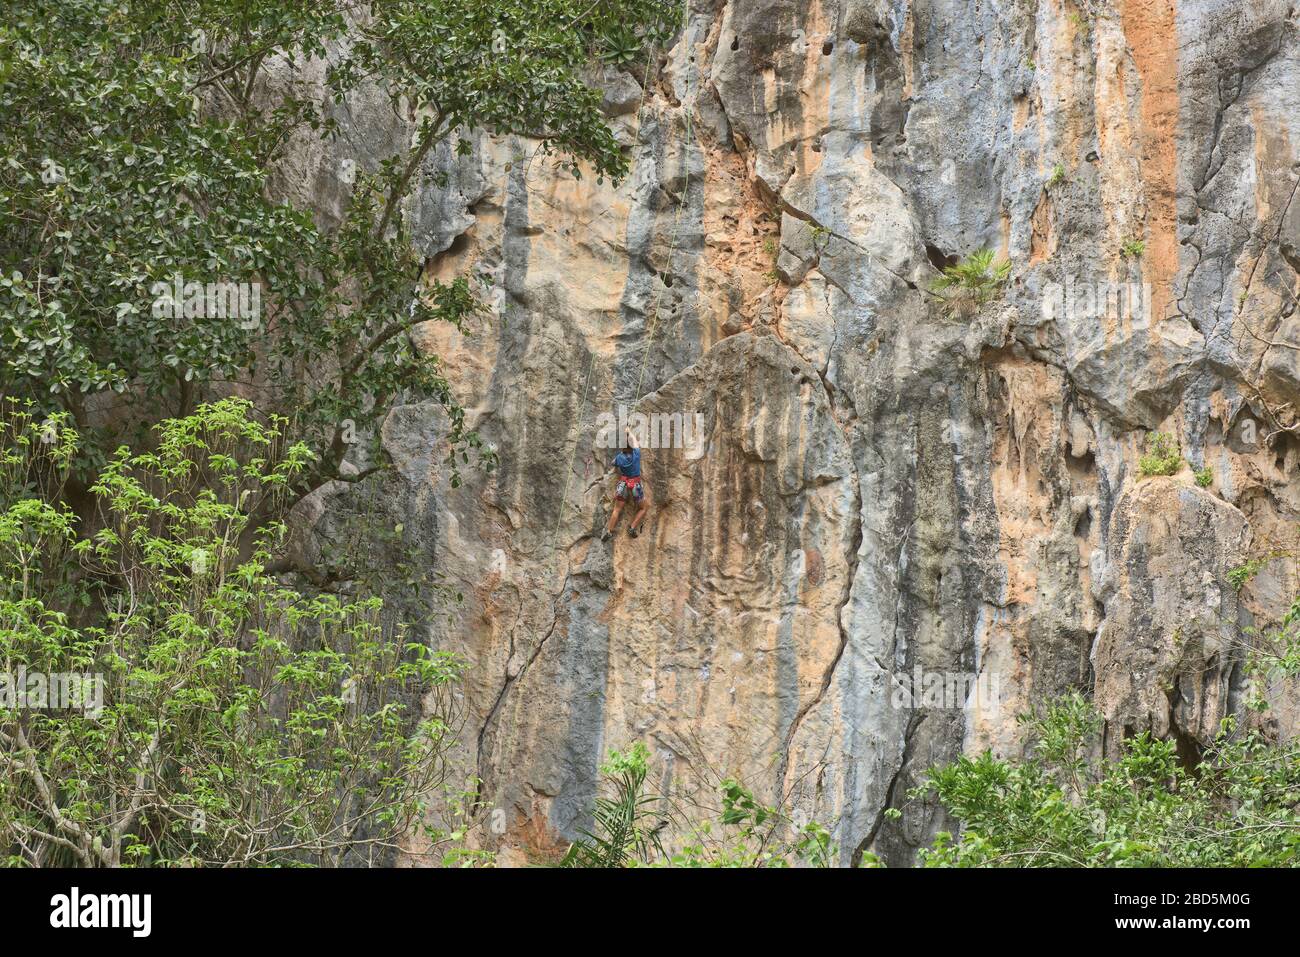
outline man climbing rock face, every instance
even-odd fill
[[[608,524],[602,533],[601,540],[606,541],[617,526],[624,504],[631,499],[639,505],[629,528],[629,536],[636,539],[650,503],[647,487],[641,476],[641,453],[638,440],[632,429],[626,429],[625,434],[630,448],[622,450],[614,457],[613,464],[618,473],[614,496],[614,508]]]

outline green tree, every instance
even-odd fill
[[[376,428],[395,401],[437,398],[449,412],[448,452],[454,467],[475,450],[487,468],[494,459],[469,429],[435,357],[422,354],[409,337],[415,326],[435,320],[461,325],[479,306],[466,279],[427,283],[403,210],[433,146],[453,138],[465,153],[470,130],[533,136],[575,170],[619,178],[628,165],[602,115],[590,67],[612,51],[660,45],[676,29],[680,6],[663,0],[416,0],[360,4],[342,0],[206,0],[180,5],[154,0],[14,0],[0,33],[0,321],[0,392],[35,400],[41,413],[66,410],[85,439],[86,475],[118,440],[123,422],[147,428],[163,416],[186,416],[201,402],[233,393],[253,396],[260,413],[281,416],[316,455],[294,478],[290,494],[298,498],[327,481],[365,479],[341,468],[351,433],[371,437],[373,468],[382,468]],[[328,94],[339,101],[363,84],[375,84],[391,98],[396,115],[416,118],[411,145],[357,175],[340,222],[325,222],[278,196],[274,184],[288,152],[339,133],[323,105],[271,76],[272,68],[303,65],[328,57]],[[204,307],[182,284],[182,316],[169,316],[165,291],[177,278],[194,283],[246,283],[258,290],[257,314]]]
[[[431,651],[383,623],[379,599],[304,596],[267,575],[268,549],[283,529],[265,525],[251,558],[241,558],[236,542],[262,499],[283,498],[312,457],[304,444],[284,442],[277,428],[250,419],[248,403],[230,398],[161,424],[153,453],[115,452],[93,488],[102,514],[88,538],[58,494],[78,441],[65,416],[41,422],[9,399],[0,418],[0,675],[9,692],[0,704],[0,853],[11,865],[336,865],[383,860],[418,834],[435,851],[449,836],[424,825],[430,806],[445,794],[445,755],[456,734],[452,692],[462,664],[450,654]],[[30,694],[32,676],[84,676],[81,693],[58,701]]]
[[[1097,756],[1102,718],[1077,694],[1051,704],[1042,717],[1023,716],[1033,746],[1027,759],[1004,762],[987,753],[930,771],[926,784],[910,793],[917,801],[933,793],[961,827],[957,835],[942,831],[921,859],[927,866],[1098,867],[1134,866],[1171,867],[1295,866],[1300,860],[1300,743],[1271,743],[1258,732],[1243,733],[1230,719],[1194,769],[1183,765],[1174,742],[1159,740],[1144,732],[1126,740],[1120,760],[1108,763]]]

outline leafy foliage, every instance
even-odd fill
[[[369,461],[383,467],[377,428],[395,402],[434,398],[448,409],[450,463],[496,462],[470,429],[436,359],[417,349],[411,334],[422,322],[465,323],[479,307],[466,280],[428,281],[403,210],[433,146],[452,139],[464,154],[471,130],[533,137],[576,172],[587,166],[604,178],[624,175],[628,163],[603,118],[600,94],[589,83],[592,63],[662,43],[677,27],[681,8],[664,0],[508,0],[492,3],[433,0],[355,4],[349,0],[205,0],[180,6],[158,0],[14,0],[0,33],[0,260],[0,392],[36,401],[40,413],[65,410],[83,436],[83,471],[90,476],[127,425],[139,426],[138,442],[162,415],[186,416],[198,403],[233,393],[255,396],[260,412],[286,417],[291,433],[317,454],[293,479],[298,498],[326,481],[363,479],[340,468],[355,434],[371,442]],[[290,202],[277,185],[287,151],[329,147],[339,133],[328,98],[340,102],[366,84],[388,91],[396,117],[414,117],[413,145],[355,172],[336,220]],[[259,291],[254,315],[207,308],[187,290],[181,318],[157,313],[167,287],[235,282]],[[328,62],[325,101],[282,79],[286,67],[305,71],[313,60]]]
[[[613,749],[600,770],[611,782],[612,796],[597,798],[593,812],[593,830],[586,830],[583,837],[572,844],[561,862],[563,867],[596,868],[621,867],[632,862],[648,860],[653,851],[663,851],[658,841],[658,833],[664,822],[653,812],[658,800],[642,793],[648,769],[648,752],[644,744],[637,742],[625,754]]]
[[[932,291],[943,294],[943,308],[948,315],[969,315],[996,297],[1010,276],[1011,264],[1009,260],[996,261],[993,250],[985,249],[970,254],[955,265],[945,267],[940,277],[932,283]]]
[[[1247,705],[1253,710],[1263,712],[1269,709],[1269,698],[1272,691],[1300,675],[1300,597],[1296,597],[1277,627],[1264,630],[1252,630],[1249,634],[1252,640],[1247,662],[1247,672],[1252,679],[1252,695]],[[1261,567],[1269,558],[1259,560]]]
[[[674,867],[787,867],[795,863],[813,867],[831,867],[831,833],[825,826],[815,821],[801,822],[792,815],[757,801],[752,793],[733,777],[721,781],[722,813],[716,820],[690,826],[688,839],[670,855],[664,865]]]
[[[1258,732],[1242,733],[1230,719],[1194,771],[1181,764],[1175,743],[1156,739],[1144,732],[1125,741],[1121,759],[1108,763],[1095,757],[1102,718],[1076,694],[1051,704],[1042,717],[1022,716],[1037,744],[1031,756],[1020,762],[1000,761],[987,752],[931,771],[926,784],[911,793],[916,800],[932,792],[962,827],[957,835],[942,831],[921,858],[927,866],[997,866],[1178,867],[1293,866],[1300,862],[1300,818],[1294,809],[1300,788],[1300,743],[1270,744]]]
[[[1240,565],[1234,567],[1228,571],[1227,577],[1231,585],[1238,591],[1242,588],[1275,556],[1274,555],[1252,557]]]
[[[831,832],[815,821],[801,823],[776,808],[761,804],[738,780],[728,777],[719,782],[721,805],[705,822],[692,821],[666,796],[645,793],[649,754],[644,744],[637,742],[625,754],[614,750],[601,768],[610,795],[597,798],[593,813],[594,827],[572,844],[561,862],[565,867],[786,867],[796,863],[818,867],[830,866]],[[688,836],[677,848],[666,847],[660,836],[670,824]]]
[[[602,94],[589,83],[589,65],[599,59],[625,64],[645,47],[664,44],[679,27],[682,7],[676,0],[512,0],[508,3],[429,2],[425,0],[392,0],[372,6],[372,19],[361,27],[362,38],[330,73],[336,90],[352,90],[365,78],[379,78],[390,95],[423,115],[412,160],[422,156],[430,145],[455,130],[476,128],[538,139],[545,152],[565,156],[572,171],[580,176],[582,163],[589,163],[598,176],[621,178],[628,165],[601,113]],[[408,162],[398,177],[408,176],[413,166]],[[468,142],[459,140],[458,149],[468,153]]]
[[[435,845],[447,836],[422,827],[427,801],[441,789],[456,714],[451,693],[462,666],[453,655],[432,652],[383,624],[379,599],[304,595],[279,585],[264,569],[278,525],[265,526],[249,556],[240,555],[241,534],[262,499],[283,497],[312,455],[302,443],[285,444],[277,427],[254,421],[247,403],[229,398],[159,426],[155,451],[139,455],[119,448],[94,485],[102,520],[88,538],[57,494],[78,439],[63,417],[42,424],[10,399],[0,434],[0,660],[4,673],[81,674],[102,681],[97,707],[47,708],[16,699],[0,707],[0,850],[12,864],[106,866],[153,864],[336,865],[384,858],[420,828]]]
[[[1121,245],[1121,256],[1128,258],[1138,258],[1142,256],[1145,250],[1145,241],[1137,238],[1127,238]]]
[[[1161,432],[1154,432],[1147,436],[1146,452],[1139,459],[1138,467],[1140,475],[1145,477],[1174,475],[1183,467],[1183,459],[1176,441],[1173,437]]]

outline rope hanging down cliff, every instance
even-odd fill
[[[692,141],[693,127],[691,118],[693,106],[684,104],[685,139],[682,152],[683,180],[682,192],[675,209],[669,249],[666,262],[667,275],[673,275],[673,261],[677,246],[681,211],[688,201],[690,181],[689,176],[689,153]],[[635,393],[635,403],[639,404],[644,395],[641,390],[643,383],[646,364],[655,340],[659,314],[659,307],[666,284],[661,282],[650,311],[651,324],[647,341],[643,351],[643,355]]]
[[[682,162],[683,184],[681,194],[675,206],[665,267],[667,275],[672,275],[673,263],[679,240],[682,209],[688,201],[690,182],[689,152],[693,141],[692,104],[683,103],[685,134],[682,150]],[[577,424],[577,438],[566,456],[567,466],[565,490],[551,539],[551,552],[555,550],[560,526],[567,508],[567,501],[574,471],[574,457],[581,439],[589,393],[589,386],[595,355],[592,355],[583,392],[583,401]],[[633,408],[645,397],[642,389],[647,362],[658,333],[659,309],[666,284],[661,281],[649,311],[650,323],[638,374]],[[651,66],[657,58],[651,55],[648,59],[637,116],[637,135],[640,140],[641,124]],[[683,3],[684,24],[688,11],[688,4]]]
[[[550,553],[555,554],[559,531],[565,513],[574,470],[574,457],[581,439],[595,358],[594,352],[589,359],[587,375],[583,387],[583,401],[577,423],[577,438],[566,457],[567,466],[565,490],[550,542]],[[686,139],[683,151],[683,189],[675,211],[666,268],[671,271],[678,240],[681,208],[686,204],[689,193],[689,151],[692,139],[692,104],[685,106]],[[637,403],[643,398],[640,394],[647,358],[657,332],[658,307],[663,288],[662,284],[651,312],[652,318],[649,337],[643,354],[637,387]],[[637,113],[637,138],[640,143],[641,124],[651,67],[658,59],[652,52],[648,58],[641,100]],[[495,706],[480,732],[479,750],[481,759],[484,738],[497,710]],[[556,615],[567,580],[566,569],[555,603]],[[689,0],[683,2],[683,24],[689,11]],[[497,703],[498,707],[509,685],[508,680]],[[534,651],[533,659],[541,652],[540,643]],[[517,734],[517,726],[512,725],[511,738]],[[551,632],[540,638],[544,644]],[[551,631],[556,627],[553,621]]]

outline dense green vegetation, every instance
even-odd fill
[[[1156,739],[1144,732],[1123,742],[1123,753],[1116,762],[1097,758],[1102,719],[1081,697],[1073,696],[1052,704],[1042,717],[1025,717],[1035,748],[1023,761],[1000,761],[987,754],[931,771],[926,785],[912,794],[919,799],[932,791],[961,827],[959,834],[942,833],[921,859],[929,866],[1091,866],[1205,867],[1294,866],[1300,862],[1300,742],[1272,745],[1257,732],[1244,733],[1230,720],[1194,768],[1182,763],[1174,742]]]
[[[446,836],[423,826],[428,800],[445,797],[444,756],[455,730],[451,691],[462,664],[383,625],[378,599],[301,594],[270,577],[265,568],[282,526],[266,525],[249,557],[240,556],[240,535],[265,498],[281,499],[312,459],[309,450],[250,418],[247,404],[231,398],[160,425],[155,452],[115,452],[93,487],[100,519],[88,535],[59,496],[79,439],[63,417],[41,423],[10,400],[0,421],[0,671],[74,675],[102,683],[75,707],[54,707],[54,700],[14,700],[0,707],[0,847],[9,864],[107,866],[138,864],[337,864],[381,859],[419,830],[436,847]]]

